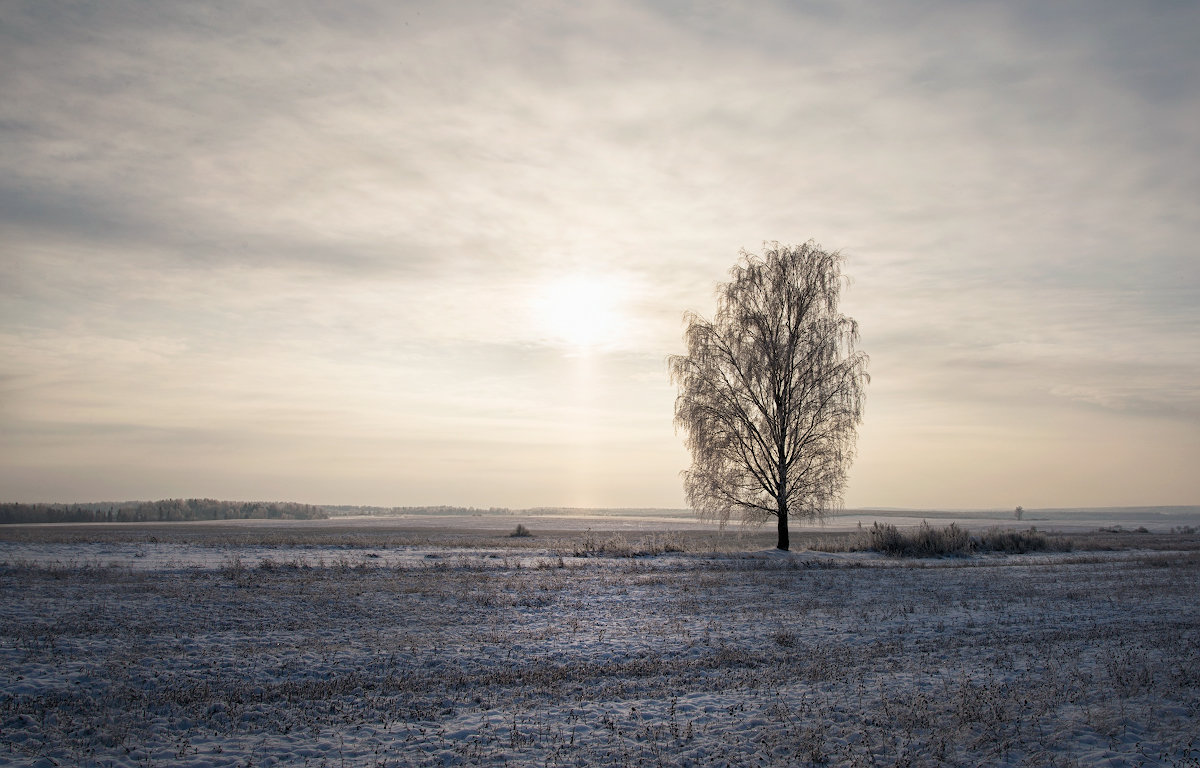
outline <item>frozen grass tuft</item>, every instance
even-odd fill
[[[682,553],[688,551],[688,547],[678,534],[673,532],[661,533],[653,533],[631,541],[621,534],[616,533],[600,538],[588,530],[583,537],[575,542],[572,553],[576,557],[594,557],[598,556],[630,558],[661,555],[668,553]]]

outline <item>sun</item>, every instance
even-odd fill
[[[626,331],[625,308],[627,290],[619,281],[610,277],[591,275],[572,275],[547,282],[539,290],[533,303],[541,335],[554,343],[580,350],[590,350],[612,346],[620,342]]]

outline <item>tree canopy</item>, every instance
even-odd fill
[[[810,242],[797,246],[766,243],[760,256],[743,251],[727,282],[718,286],[717,310],[711,321],[691,312],[685,315],[687,354],[669,357],[672,380],[680,387],[675,408],[675,425],[685,433],[693,464],[683,474],[687,502],[703,517],[725,523],[736,513],[746,522],[758,523],[777,518],[779,550],[789,549],[788,518],[817,518],[840,503],[865,400],[868,356],[855,349],[859,336],[857,322],[839,313],[842,256]]]

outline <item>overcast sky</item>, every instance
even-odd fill
[[[1179,2],[602,2],[48,2],[0,0],[0,501],[116,500],[198,496],[349,504],[681,507],[686,453],[676,432],[665,356],[682,351],[683,311],[713,312],[714,290],[744,247],[812,240],[846,255],[843,310],[859,320],[872,378],[846,505],[948,508],[1200,504],[1200,4]]]

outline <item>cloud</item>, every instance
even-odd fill
[[[1103,414],[1118,424],[1197,418],[1200,270],[1192,254],[1200,230],[1198,150],[1200,59],[1191,51],[1198,11],[1188,4],[1047,6],[1034,3],[774,3],[745,8],[634,1],[568,9],[538,2],[460,4],[355,2],[303,8],[270,2],[212,5],[107,1],[72,7],[12,2],[0,9],[0,237],[0,326],[5,423],[140,424],[168,430],[213,420],[232,433],[313,432],[340,444],[420,423],[419,437],[466,446],[508,435],[527,444],[568,440],[552,423],[619,423],[636,442],[655,430],[662,499],[680,500],[664,355],[679,351],[682,311],[712,312],[714,286],[744,247],[813,238],[848,254],[845,310],[860,320],[874,375],[868,416],[890,426],[882,449],[892,452],[918,420],[934,431],[1002,422],[1012,412]],[[617,276],[628,288],[629,335],[594,363],[591,402],[571,401],[575,378],[554,335],[530,319],[531,296],[569,274]],[[85,390],[104,413],[74,409]]]

